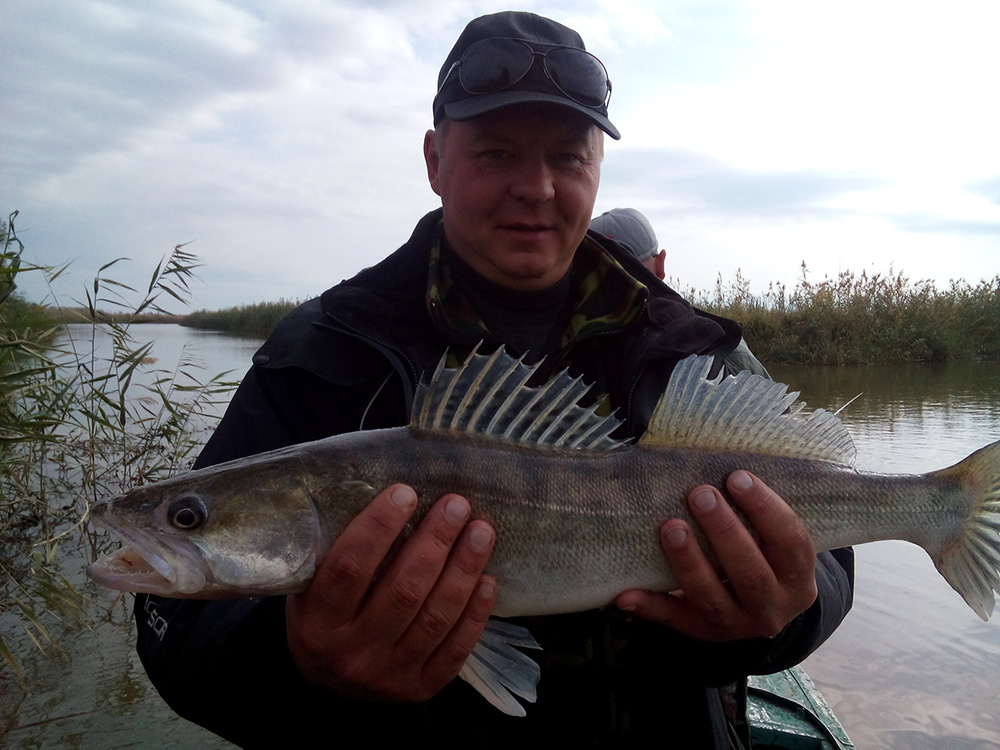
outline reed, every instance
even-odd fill
[[[300,303],[282,299],[276,302],[269,302],[238,306],[216,311],[196,311],[187,315],[179,321],[181,325],[198,329],[217,331],[254,338],[266,338],[280,321]]]
[[[63,319],[58,305],[32,306],[15,295],[17,277],[25,273],[59,274],[51,268],[27,267],[22,261],[23,246],[14,232],[14,213],[3,230],[0,263],[0,605],[0,677],[4,668],[24,680],[18,660],[8,644],[14,636],[25,637],[46,654],[59,650],[53,624],[86,620],[83,596],[60,566],[61,547],[82,548],[90,559],[111,542],[87,524],[87,509],[94,500],[116,494],[136,485],[163,478],[189,466],[205,432],[214,424],[215,405],[226,400],[235,384],[218,375],[205,377],[187,357],[165,369],[156,366],[151,344],[137,344],[130,329],[142,316],[170,314],[163,306],[168,302],[186,304],[189,282],[199,264],[197,258],[178,245],[155,268],[146,287],[138,291],[118,281],[109,273],[121,259],[102,266],[79,307],[88,326],[73,326],[75,338],[64,337],[58,349],[52,347],[53,322]]]
[[[800,279],[790,292],[785,286],[772,284],[764,294],[751,293],[749,281],[738,273],[733,283],[726,285],[719,277],[714,292],[688,292],[697,306],[743,323],[745,338],[758,358],[767,363],[808,364],[867,364],[918,361],[932,362],[1000,358],[1000,276],[973,284],[958,279],[942,290],[928,280],[911,281],[902,271],[879,274],[843,272],[836,277],[813,282],[804,263]]]
[[[698,307],[739,321],[744,327],[744,336],[761,361],[788,364],[866,364],[919,361],[935,362],[957,360],[1000,358],[1000,276],[973,284],[960,279],[941,290],[930,280],[911,281],[902,271],[875,274],[846,272],[814,282],[804,262],[797,283],[791,291],[783,284],[771,283],[764,293],[753,293],[750,281],[740,272],[727,284],[719,275],[714,290],[685,289],[673,279],[669,281]],[[264,339],[297,302],[282,301],[244,305],[217,311],[197,311],[182,318],[181,325]]]

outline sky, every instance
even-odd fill
[[[22,279],[21,292],[38,301],[53,293],[64,305],[79,299],[102,264],[128,257],[110,270],[114,278],[141,288],[160,259],[181,242],[204,263],[193,286],[193,309],[215,309],[264,301],[307,299],[381,259],[404,242],[421,216],[441,204],[428,185],[422,152],[439,67],[465,24],[475,16],[506,8],[477,0],[385,0],[376,4],[338,0],[171,0],[3,0],[0,11],[0,214],[20,211],[14,225],[32,263],[68,267],[50,288],[37,275]],[[946,287],[952,279],[975,283],[1000,275],[1000,103],[995,76],[1000,69],[1000,4],[992,0],[843,0],[833,3],[798,0],[587,0],[524,2],[519,7],[551,17],[579,31],[612,79],[610,118],[623,134],[619,143],[608,138],[595,214],[617,206],[635,206],[649,217],[667,254],[668,275],[679,289],[704,291],[745,279],[758,295],[774,284],[792,288],[804,272],[812,283],[844,272],[898,274]]]

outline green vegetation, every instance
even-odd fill
[[[131,325],[150,323],[165,324],[178,324],[184,319],[185,315],[166,313],[148,312],[136,314],[132,311],[116,312],[110,313],[102,310],[98,315],[101,322]],[[92,323],[92,312],[86,307],[61,307],[57,309],[61,322],[70,324],[75,323]]]
[[[930,281],[911,282],[903,273],[874,274],[843,272],[837,278],[811,282],[804,263],[801,278],[790,294],[783,285],[773,285],[760,297],[749,292],[749,281],[738,273],[733,285],[725,286],[719,278],[713,294],[691,290],[687,293],[698,307],[740,321],[744,326],[744,337],[761,362],[792,364],[866,364],[917,361],[940,361],[1000,358],[1000,276],[971,285],[964,281],[952,281],[948,289],[940,290]]]
[[[181,325],[198,329],[217,331],[254,338],[266,338],[281,319],[295,308],[299,303],[282,299],[276,302],[262,303],[240,306],[212,312],[203,310],[190,313],[179,321]]]
[[[49,630],[56,622],[85,620],[81,594],[58,567],[56,550],[86,548],[80,557],[90,557],[107,540],[86,524],[88,504],[136,485],[168,476],[187,466],[214,404],[227,398],[233,385],[217,376],[203,381],[192,363],[184,360],[166,370],[155,368],[151,344],[138,345],[129,330],[139,315],[166,314],[160,300],[185,301],[197,259],[179,245],[156,267],[145,290],[137,291],[106,275],[119,260],[103,266],[86,294],[84,336],[62,337],[59,348],[53,348],[53,320],[60,318],[58,308],[30,305],[15,293],[17,277],[25,273],[58,274],[53,269],[26,266],[22,261],[23,247],[14,230],[15,212],[0,230],[0,499],[0,680],[5,668],[22,678],[18,661],[9,646],[11,636],[24,635],[45,653],[59,649]],[[116,310],[114,317],[99,311]]]
[[[727,285],[719,278],[713,291],[681,290],[698,307],[742,322],[744,334],[754,353],[765,363],[804,364],[866,364],[917,361],[940,361],[1000,358],[1000,276],[972,285],[959,279],[943,290],[926,280],[911,282],[903,273],[875,274],[843,272],[837,278],[813,282],[803,263],[801,277],[790,293],[784,285],[771,284],[763,295],[750,292],[750,281],[737,272],[734,282]],[[284,301],[241,306],[215,312],[197,311],[180,320],[181,325],[264,339],[298,302]],[[681,289],[672,279],[671,286]]]

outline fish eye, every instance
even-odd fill
[[[181,497],[172,503],[168,510],[168,518],[171,524],[177,528],[185,531],[197,528],[207,519],[208,513],[204,501],[197,495],[189,494]]]

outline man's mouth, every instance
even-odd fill
[[[550,226],[542,224],[516,223],[504,224],[502,228],[509,232],[528,235],[539,235],[553,230]]]

